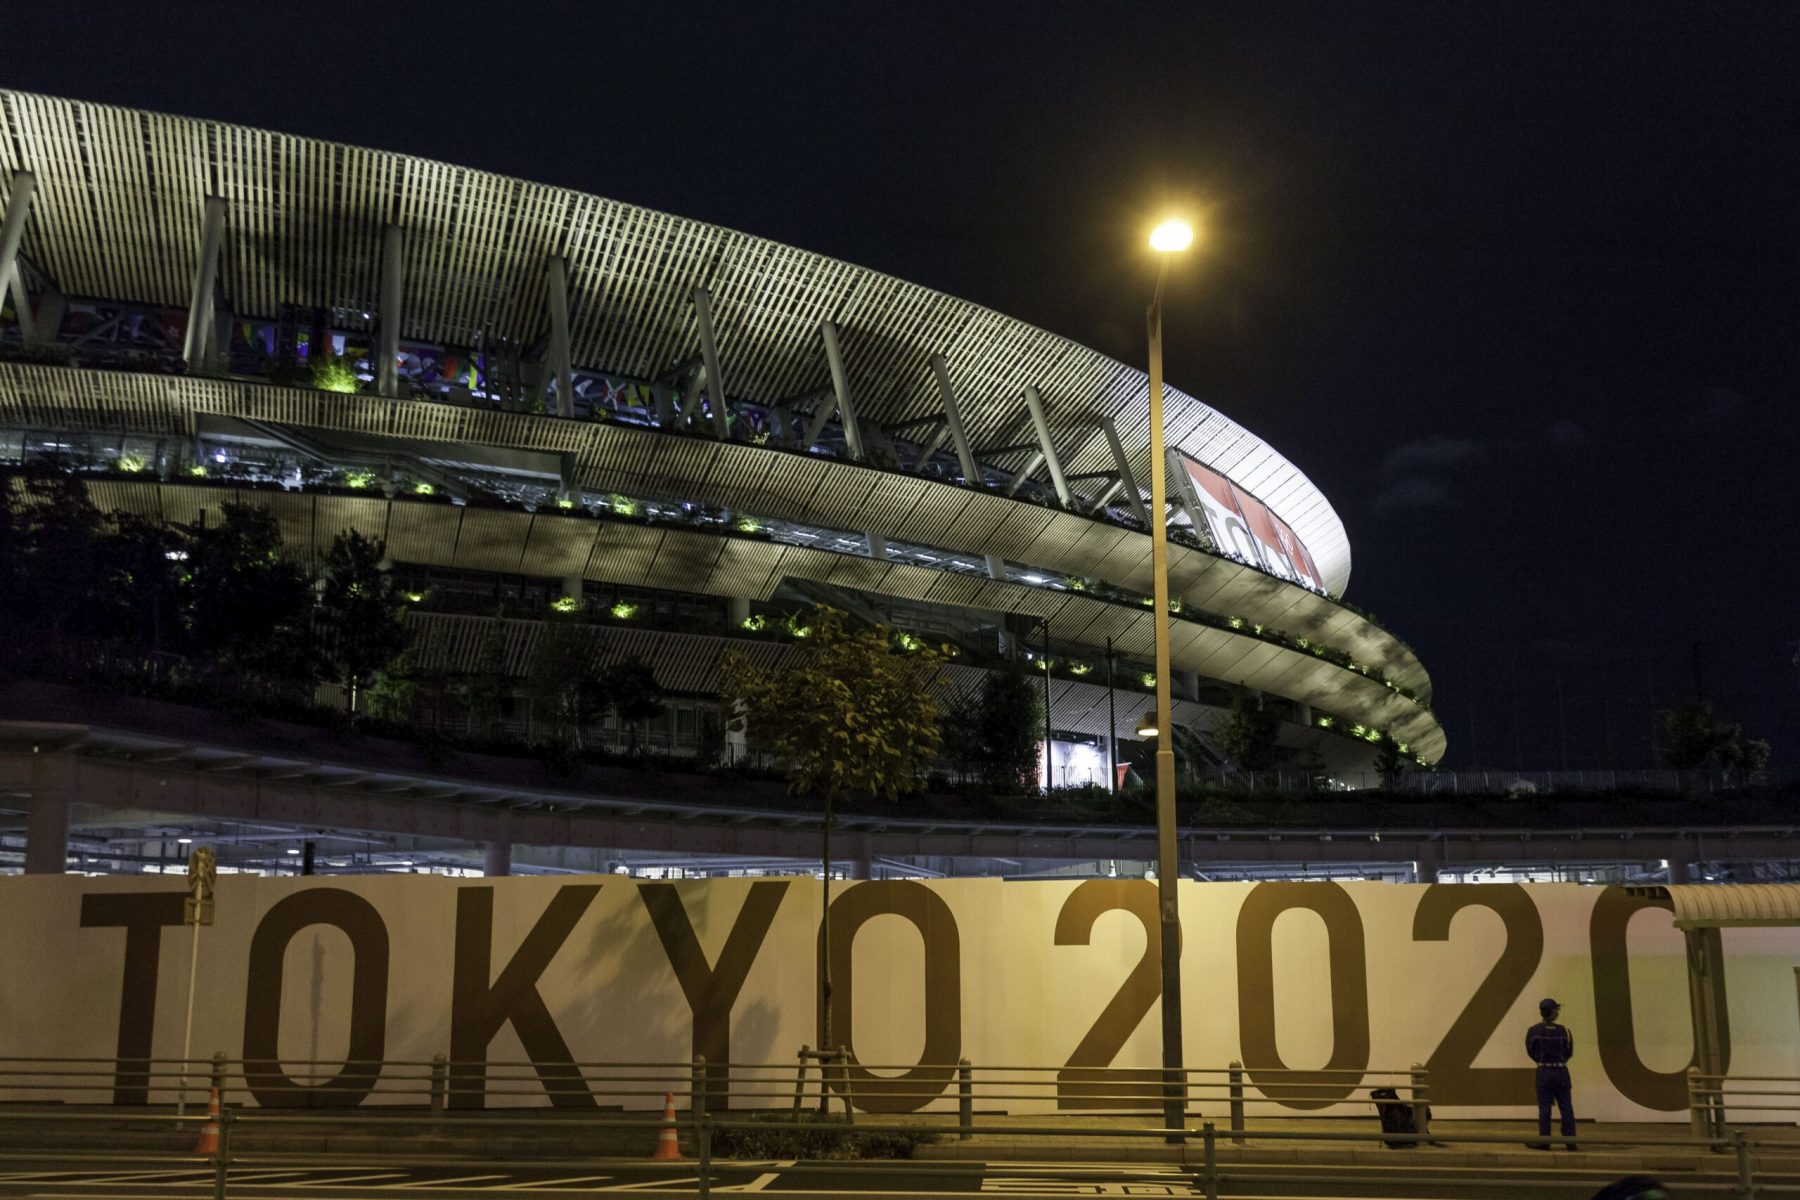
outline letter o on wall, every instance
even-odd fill
[[[846,890],[831,904],[832,1027],[850,1051],[850,1096],[857,1107],[869,1112],[896,1113],[917,1111],[943,1093],[961,1056],[960,937],[953,913],[939,894],[914,881],[863,882]],[[925,1038],[920,1064],[897,1076],[879,1076],[855,1063],[852,948],[856,934],[870,918],[892,914],[906,919],[919,931],[924,947],[924,980]]]
[[[390,956],[388,932],[379,913],[368,901],[350,891],[316,887],[288,896],[271,907],[254,932],[249,954],[243,1053],[246,1084],[257,1102],[264,1107],[349,1107],[362,1103],[379,1078],[385,1046],[385,1024]],[[348,1060],[335,1077],[318,1084],[299,1084],[283,1071],[278,1050],[285,955],[289,943],[301,929],[320,924],[333,926],[348,936],[354,955]]]

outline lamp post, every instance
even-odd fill
[[[1166,454],[1163,415],[1162,300],[1170,256],[1186,250],[1192,242],[1192,229],[1183,222],[1170,219],[1151,233],[1150,244],[1159,257],[1156,287],[1147,312],[1151,498],[1150,519],[1153,562],[1153,620],[1155,652],[1157,865],[1160,929],[1163,1091],[1165,1128],[1178,1129],[1185,1125],[1185,1087],[1179,959],[1181,940],[1177,894],[1178,871],[1176,842],[1175,767],[1172,739],[1172,720],[1166,482]]]

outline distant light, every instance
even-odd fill
[[[1047,578],[1041,575],[1027,574],[1023,576],[1025,582],[1035,585],[1042,585],[1048,582]]]
[[[224,463],[227,457],[224,452],[216,452],[214,456],[214,461],[220,463]]]
[[[1150,235],[1150,244],[1152,249],[1163,253],[1184,251],[1191,245],[1193,238],[1193,229],[1186,223],[1175,218],[1161,223]]]
[[[1136,731],[1140,737],[1149,738],[1159,737],[1159,730],[1156,711],[1150,710],[1141,717]]]
[[[299,855],[302,851],[297,847],[290,847],[286,849],[285,853],[289,855]]]
[[[190,837],[181,837],[177,839],[178,844],[185,845],[192,844],[193,839]]]

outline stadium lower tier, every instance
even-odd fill
[[[1041,652],[1047,623],[1051,657],[1080,689],[1113,651],[1114,680],[1154,685],[1146,534],[976,489],[905,477],[832,459],[660,430],[231,381],[12,364],[0,367],[0,462],[51,457],[84,473],[96,504],[185,526],[233,500],[269,507],[293,552],[317,560],[336,534],[350,528],[383,540],[396,567],[471,581],[463,592],[506,586],[587,603],[604,588],[709,598],[743,637],[745,620],[824,602],[927,638],[950,633],[975,652],[1009,649],[1008,636]],[[1182,702],[1215,714],[1236,686],[1276,699],[1289,720],[1288,740],[1318,741],[1329,766],[1364,771],[1375,739],[1388,732],[1422,763],[1441,758],[1445,736],[1426,704],[1430,682],[1410,649],[1355,611],[1214,553],[1171,547],[1173,687]],[[1054,700],[1053,717],[1070,736],[1099,737],[1104,730],[1061,716]],[[1116,705],[1116,734],[1131,738],[1140,708]],[[702,695],[711,684],[663,684]]]

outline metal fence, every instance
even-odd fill
[[[491,1166],[511,1148],[537,1167],[585,1167],[641,1152],[663,1136],[681,1140],[680,1179],[707,1197],[730,1164],[715,1154],[720,1139],[743,1133],[814,1133],[853,1137],[904,1128],[939,1143],[938,1156],[906,1160],[798,1162],[782,1170],[917,1183],[971,1172],[944,1147],[993,1134],[1041,1145],[1085,1137],[1182,1164],[1209,1198],[1236,1184],[1318,1181],[1326,1169],[1284,1164],[1278,1148],[1306,1141],[1346,1151],[1325,1177],[1403,1181],[1413,1188],[1470,1183],[1443,1156],[1415,1155],[1370,1162],[1347,1152],[1378,1147],[1517,1148],[1529,1135],[1431,1127],[1428,1071],[1247,1070],[1239,1065],[1181,1070],[947,1064],[866,1065],[840,1052],[805,1051],[786,1063],[568,1063],[401,1061],[275,1063],[237,1060],[8,1058],[0,1064],[0,1155],[10,1161],[117,1164],[124,1146],[138,1162],[204,1167],[220,1200],[249,1168],[353,1163],[378,1168]],[[1713,1189],[1748,1198],[1764,1187],[1800,1184],[1800,1138],[1764,1127],[1729,1127],[1726,1115],[1800,1112],[1800,1077],[1688,1075],[1692,1123],[1685,1134],[1664,1126],[1633,1137],[1591,1132],[1544,1142],[1690,1155],[1681,1191]],[[1359,1105],[1366,1121],[1383,1088],[1392,1088],[1404,1124],[1297,1129],[1273,1118],[1300,1105]],[[1593,1172],[1560,1156],[1494,1170],[1533,1180],[1594,1184]],[[1192,1121],[1169,1128],[1160,1119],[1165,1083],[1176,1085]],[[1068,1194],[1066,1188],[1007,1187],[1009,1195]],[[343,1111],[379,1095],[381,1103]]]

